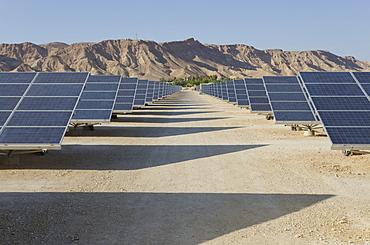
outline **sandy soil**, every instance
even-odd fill
[[[370,244],[370,155],[357,155],[346,157],[338,151],[331,151],[329,140],[325,137],[306,137],[274,122],[207,95],[200,95],[194,91],[184,91],[159,102],[118,118],[115,122],[95,127],[95,131],[81,131],[81,136],[65,136],[62,151],[51,151],[43,157],[31,155],[21,156],[19,166],[0,165],[0,244],[351,244]]]

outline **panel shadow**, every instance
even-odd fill
[[[129,145],[125,146],[119,145],[63,145],[61,151],[49,151],[45,156],[25,155],[20,155],[20,165],[16,166],[1,165],[0,168],[13,169],[69,169],[92,170],[134,170],[166,165],[192,160],[212,157],[230,153],[240,152],[266,146],[268,145]]]
[[[179,109],[177,109],[173,111],[161,111],[143,110],[136,110],[132,111],[133,114],[144,115],[149,115],[166,116],[174,116],[185,115],[200,114],[215,113],[219,111],[176,111]]]
[[[172,123],[191,122],[195,122],[204,121],[215,120],[228,119],[231,117],[225,117],[205,118],[172,118],[174,117],[166,118],[144,117],[134,117],[127,116],[123,117],[119,117],[118,119],[114,119],[111,121],[116,122],[131,122],[150,123]]]
[[[118,127],[98,126],[95,131],[81,130],[80,134],[76,134],[76,130],[72,130],[65,135],[71,137],[81,136],[102,137],[155,137],[163,137],[183,135],[194,134],[199,133],[220,131],[225,130],[236,129],[240,127]]]
[[[232,232],[269,221],[296,212],[332,197],[334,195],[283,194],[274,194],[252,193],[248,194],[214,193],[148,193],[142,192],[114,193],[57,193],[46,192],[42,193],[0,193],[0,227],[4,227],[0,233],[0,241],[4,241],[8,244],[150,244],[183,244],[196,245],[219,237]]]

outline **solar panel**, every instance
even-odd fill
[[[129,111],[132,111],[133,107],[134,98],[135,98],[136,89],[138,81],[138,78],[122,78],[119,88],[117,96],[115,105],[114,106],[113,113],[125,113]]]
[[[238,105],[243,107],[245,106],[249,106],[249,102],[247,92],[247,88],[245,85],[245,81],[241,79],[237,79],[239,80],[234,80],[235,87],[235,91],[236,101]]]
[[[230,103],[236,103],[236,97],[234,81],[226,81],[227,90],[227,94],[228,100]]]
[[[148,83],[148,87],[145,101],[146,103],[150,103],[153,102],[153,98],[154,90],[155,81],[149,81]]]
[[[267,97],[266,90],[263,84],[263,80],[261,79],[246,78],[245,81],[251,112],[264,113],[271,113],[272,110]]]
[[[66,130],[89,73],[83,72],[81,73],[16,73],[0,74],[0,90],[5,96],[0,97],[1,124],[0,137],[0,150],[8,150],[53,149],[59,149]],[[22,86],[23,95],[11,89],[17,89],[22,88],[17,86],[13,87],[6,86],[10,84],[17,85],[22,83],[28,87]],[[6,90],[2,90],[2,86],[8,87]],[[18,95],[10,98],[9,95]],[[7,119],[4,118],[8,115]]]
[[[274,116],[275,123],[286,124],[300,124],[305,125],[318,123],[313,110],[310,105],[298,78],[294,76],[264,76],[263,80],[267,93],[268,97]]]
[[[367,95],[361,90],[361,85],[366,82],[367,74],[360,75],[359,73],[341,72],[300,72],[299,74],[303,82],[312,101],[316,111],[323,125],[332,144],[331,149],[353,150],[370,149],[370,102]]]

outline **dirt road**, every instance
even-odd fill
[[[80,136],[66,136],[61,151],[51,151],[44,157],[30,155],[20,157],[20,166],[0,166],[0,244],[336,244],[370,244],[370,155],[346,157],[337,151],[330,151],[327,137],[306,137],[300,132],[291,131],[288,127],[276,125],[262,116],[253,114],[218,99],[192,91],[183,91],[175,95],[129,114],[121,116],[112,123],[97,126],[94,131],[82,131]]]

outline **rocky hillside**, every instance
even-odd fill
[[[230,77],[260,77],[264,75],[294,75],[299,71],[370,71],[370,62],[359,61],[353,57],[341,57],[326,51],[319,50],[313,51],[285,51],[276,49],[270,50],[258,50],[253,47],[239,44],[235,45],[215,45],[203,44],[193,38],[182,41],[159,43],[153,41],[135,40],[108,40],[97,43],[75,43],[70,45],[63,43],[53,43],[38,45],[32,43],[10,44],[0,44],[0,71],[88,71],[94,74],[118,74],[128,77],[139,77],[156,80],[160,78],[179,77],[186,77],[192,75],[214,75]]]

